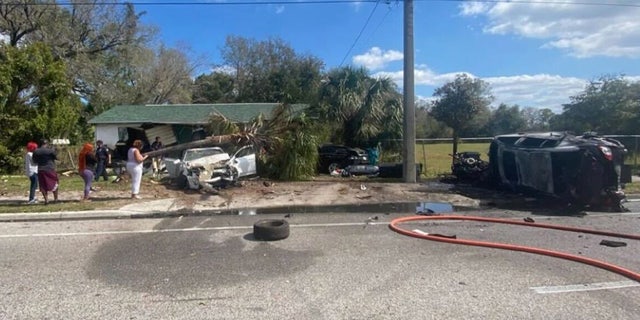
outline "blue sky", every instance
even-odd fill
[[[496,99],[494,103],[518,104],[522,107],[547,107],[560,113],[562,103],[568,103],[570,96],[580,93],[588,82],[604,75],[624,75],[633,81],[640,81],[640,5],[637,0],[580,0],[487,2],[415,0],[414,6],[415,92],[418,98],[430,99],[434,89],[453,79],[455,74],[464,72],[488,82]],[[146,0],[134,1],[138,11],[146,11],[142,22],[159,27],[159,40],[172,47],[189,47],[193,56],[203,57],[208,68],[221,63],[220,51],[227,36],[232,35],[259,40],[277,37],[285,41],[300,54],[312,54],[326,63],[326,70],[343,65],[365,66],[375,75],[392,77],[402,88],[403,52],[403,2],[392,1],[366,2],[347,1],[342,2],[317,0],[311,3],[304,0],[260,1],[211,0],[208,5],[198,5],[193,1],[172,0],[172,3],[188,2],[183,5],[142,5]]]

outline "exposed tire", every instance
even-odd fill
[[[176,179],[176,187],[180,189],[187,189],[188,185],[188,181],[186,176],[184,175],[179,175]]]
[[[278,219],[264,219],[256,222],[253,227],[253,234],[255,239],[269,241],[285,239],[290,235],[289,224],[286,220]]]

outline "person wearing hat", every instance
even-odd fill
[[[40,190],[43,196],[45,205],[49,204],[48,197],[48,193],[52,191],[54,198],[54,202],[58,202],[58,194],[59,180],[57,175],[55,162],[57,159],[57,154],[55,149],[49,147],[49,143],[47,139],[40,140],[40,146],[33,153],[32,157],[34,162],[38,167],[37,173]]]
[[[34,163],[33,158],[33,153],[38,147],[37,143],[33,142],[28,142],[26,146],[27,151],[24,158],[25,162],[25,166],[24,167],[25,171],[25,175],[30,179],[30,188],[28,204],[33,204],[37,203],[36,194],[36,190],[38,186],[38,176],[37,174],[38,170],[38,166]]]

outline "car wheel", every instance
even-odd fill
[[[253,227],[253,234],[255,239],[269,241],[285,239],[289,236],[289,224],[286,220],[278,219],[263,219],[255,223]]]
[[[331,163],[330,165],[329,163],[328,169],[328,173],[332,173],[334,171],[338,169],[340,169],[340,165],[337,163]]]
[[[188,185],[188,180],[186,176],[184,175],[179,175],[176,179],[176,186],[181,189],[187,189]]]

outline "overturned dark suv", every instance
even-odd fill
[[[490,176],[494,183],[514,189],[534,191],[566,200],[577,207],[587,207],[608,208],[619,211],[625,210],[622,204],[625,197],[621,184],[621,174],[625,155],[627,151],[624,145],[617,140],[599,136],[593,133],[588,133],[578,136],[563,132],[546,132],[542,133],[511,134],[496,136],[490,146]]]

